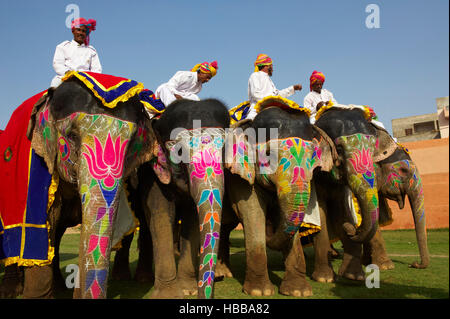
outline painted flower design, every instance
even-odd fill
[[[209,149],[201,151],[195,155],[194,154],[191,164],[195,167],[191,174],[191,179],[194,177],[201,179],[207,180],[208,177],[213,177],[214,179],[216,175],[223,175],[220,158],[217,151],[213,151]]]
[[[83,152],[82,154],[85,158],[87,162],[90,174],[97,180],[101,180],[103,185],[107,188],[112,188],[115,186],[116,180],[121,178],[123,172],[123,168],[126,148],[129,140],[125,140],[121,145],[120,135],[116,139],[114,143],[109,132],[104,147],[96,136],[94,136],[94,149],[86,143],[84,145],[88,152]]]
[[[349,159],[356,172],[360,174],[364,174],[368,172],[370,173],[374,171],[372,156],[370,149],[364,149],[362,150],[358,150],[353,154],[351,159]]]
[[[62,161],[65,161],[69,159],[70,155],[70,147],[68,141],[62,136],[60,136],[58,140],[58,145],[59,151],[61,158]]]

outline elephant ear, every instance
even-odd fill
[[[240,176],[252,185],[255,180],[255,161],[256,157],[255,146],[248,138],[247,134],[245,134],[245,130],[250,127],[251,120],[244,120],[234,124],[229,128],[226,136],[225,153],[225,167],[232,173]]]
[[[318,141],[318,146],[321,151],[320,163],[316,166],[320,166],[322,171],[330,172],[333,166],[339,166],[340,162],[338,154],[335,145],[331,139],[323,130],[316,126],[312,124],[315,139]]]
[[[388,132],[384,129],[373,124],[372,125],[376,130],[377,142],[374,154],[373,155],[373,162],[378,162],[383,160],[387,158],[393,154],[397,148],[397,144]]]
[[[171,174],[170,170],[168,166],[168,162],[163,148],[159,142],[156,142],[153,147],[152,155],[153,157],[151,161],[152,167],[159,180],[164,184],[169,184],[171,180]]]
[[[154,171],[161,183],[165,184],[169,184],[171,181],[171,172],[167,158],[166,154],[162,145],[163,145],[160,137],[157,132],[153,129],[154,127],[154,123],[159,119],[152,119],[151,124],[152,129],[151,131],[153,135],[153,141],[150,158],[151,158],[150,162]]]
[[[57,153],[57,131],[55,127],[55,121],[50,111],[51,99],[51,94],[42,97],[35,105],[32,111],[32,114],[28,125],[27,136],[31,141],[31,147],[35,152],[38,155],[43,158],[47,166],[49,173],[53,174],[55,168],[55,164]]]
[[[145,118],[145,119],[137,124],[137,129],[133,139],[130,145],[127,153],[126,166],[126,170],[123,176],[128,176],[138,167],[142,164],[149,161],[153,158],[153,154],[154,144],[157,143],[157,140],[154,132],[149,118]]]

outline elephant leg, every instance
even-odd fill
[[[331,264],[331,259],[330,240],[328,234],[326,215],[323,209],[324,205],[319,205],[320,216],[321,224],[321,229],[314,237],[314,248],[315,256],[314,271],[312,277],[315,281],[322,282],[334,282],[335,278],[335,274]]]
[[[24,267],[24,282],[23,299],[49,299],[53,298],[52,281],[53,272],[53,268],[51,264],[50,265],[38,266]]]
[[[379,228],[369,243],[365,243],[363,246],[363,256],[362,260],[364,265],[374,264],[378,266],[380,270],[387,270],[394,269],[394,264],[387,254],[383,237]]]
[[[138,258],[138,262],[134,278],[137,282],[146,283],[151,283],[154,281],[153,266],[153,246],[151,234],[147,224],[143,220],[139,229],[138,243],[139,253]]]
[[[230,235],[231,231],[235,229],[239,225],[239,220],[227,203],[226,199],[225,201],[222,216],[222,221],[221,228],[220,232],[221,236],[219,244],[218,257],[218,262],[216,266],[216,274],[215,279],[224,278],[222,277],[232,278],[233,276],[231,271],[230,258]]]
[[[198,271],[197,271],[199,262],[198,260],[198,256],[200,240],[199,223],[197,215],[195,212],[195,208],[188,205],[184,207],[191,207],[182,216],[180,236],[180,256],[178,262],[178,269],[177,278],[178,284],[183,291],[184,295],[198,295],[198,290],[197,283]]]
[[[23,289],[23,267],[19,267],[17,263],[15,263],[5,267],[4,274],[2,282],[0,286],[0,299],[7,298],[15,298],[23,294]]]
[[[61,272],[60,265],[60,246],[61,240],[65,232],[66,227],[62,225],[58,225],[55,235],[55,253],[54,257],[52,261],[53,279],[53,289],[57,292],[61,292],[67,289],[64,278]]]
[[[238,177],[232,176],[232,183],[239,191],[230,192],[231,200],[235,207],[233,207],[240,217],[243,225],[244,231],[246,258],[246,270],[245,279],[243,287],[243,291],[247,294],[255,296],[266,296],[273,295],[275,291],[274,287],[269,278],[268,274],[266,244],[266,231],[265,227],[266,223],[264,210],[261,206],[261,202],[255,188],[250,186]]]
[[[361,262],[362,252],[362,244],[353,242],[346,235],[340,236],[343,245],[344,251],[342,263],[338,272],[338,275],[348,279],[353,280],[364,281],[365,277]]]
[[[175,205],[173,201],[168,199],[167,194],[163,193],[162,186],[155,182],[153,182],[149,190],[145,207],[145,213],[150,230],[152,238],[155,266],[155,277],[154,290],[152,294],[152,298],[183,298],[183,292],[177,284],[176,276],[177,274],[174,252],[173,239],[173,224],[175,217]]]
[[[282,281],[279,292],[284,295],[299,297],[305,297],[312,296],[312,288],[306,279],[306,263],[302,245],[299,236],[297,232],[289,243],[288,250],[289,251],[285,260],[285,275]]]
[[[130,247],[134,236],[133,232],[132,234],[125,236],[124,237],[121,242],[121,248],[115,252],[114,263],[111,276],[113,280],[123,281],[127,281],[131,280],[131,273],[129,265],[129,255]]]

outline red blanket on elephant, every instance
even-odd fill
[[[96,73],[92,72],[70,71],[63,77],[62,81],[66,81],[72,78],[75,78],[82,82],[102,103],[106,107],[111,108],[115,108],[119,102],[125,102],[130,98],[144,90],[144,87],[142,83],[129,79],[106,74]]]
[[[42,158],[38,157],[31,148],[31,142],[26,136],[28,124],[33,106],[47,91],[43,91],[23,102],[14,112],[4,131],[0,135],[0,259],[7,265],[17,262],[19,265],[30,266],[35,264],[39,265],[50,263],[53,256],[53,251],[49,244],[46,219],[47,215],[48,192],[52,179]]]

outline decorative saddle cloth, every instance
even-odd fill
[[[46,164],[41,157],[37,156],[31,148],[31,142],[26,136],[28,124],[33,107],[38,100],[45,95],[47,91],[43,91],[23,102],[14,112],[4,131],[0,136],[0,259],[6,266],[16,262],[21,266],[43,265],[51,263],[54,253],[48,238],[47,212],[53,201],[58,182],[48,172]]]
[[[106,107],[111,108],[115,108],[119,102],[124,102],[130,99],[130,98],[144,90],[143,84],[136,81],[125,78],[104,74],[91,72],[69,71],[62,79],[63,82],[74,77],[81,81],[102,103]]]
[[[47,213],[54,200],[54,195],[58,186],[58,177],[50,175],[43,159],[36,154],[31,147],[31,142],[27,137],[28,125],[34,105],[47,94],[45,90],[23,102],[14,112],[6,128],[0,135],[0,192],[0,259],[6,266],[17,262],[19,266],[45,265],[50,264],[54,256],[54,247],[51,247],[48,235]],[[90,72],[79,72],[71,71],[66,74],[63,81],[74,77],[81,81],[102,103],[105,107],[114,108],[120,102],[124,102],[143,91],[148,94],[149,90],[144,91],[143,84],[125,78]],[[135,216],[129,216],[132,212],[127,205],[122,205],[118,215],[123,215],[120,220],[125,220],[127,225],[118,228],[114,235],[116,244],[120,246],[120,239],[125,235],[136,229],[138,225]],[[156,108],[160,106],[155,98],[152,105]],[[143,94],[144,98],[149,99]]]
[[[326,106],[321,107],[317,113],[316,114],[315,119],[316,121],[327,111],[334,108],[339,109],[346,109],[350,110],[355,109],[359,109],[363,111],[364,112],[364,116],[369,122],[373,120],[378,120],[377,116],[372,108],[366,105],[355,105],[351,104],[347,105],[339,104],[333,104],[331,101],[330,104]]]
[[[283,109],[291,109],[304,112],[310,117],[310,110],[306,108],[300,106],[292,100],[287,99],[280,96],[268,96],[257,102],[254,107],[258,113],[264,109],[268,107],[279,107]],[[246,101],[229,110],[229,114],[231,118],[230,124],[234,124],[246,118],[250,110],[250,101]]]
[[[141,102],[150,114],[157,115],[163,113],[166,107],[163,102],[155,97],[153,91],[144,88],[143,84],[139,82],[125,78],[111,75],[89,72],[69,71],[61,81],[66,81],[74,77],[81,81],[102,103],[106,107],[112,108],[116,107],[119,102],[124,102],[137,94]]]

